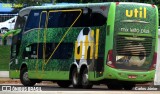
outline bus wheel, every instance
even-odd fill
[[[82,73],[81,76],[82,80],[82,84],[83,88],[88,89],[92,88],[93,85],[91,83],[88,79],[88,70],[89,69],[85,68]]]
[[[69,81],[58,81],[57,84],[61,87],[66,88],[70,86],[71,84],[71,82]]]
[[[72,84],[74,88],[80,88],[81,87],[80,82],[80,78],[78,72],[76,68],[74,68],[72,72],[72,79],[71,77]]]
[[[26,67],[25,67],[21,69],[23,70],[20,71],[20,79],[21,83],[25,86],[33,86],[37,83],[32,80],[28,78],[28,71]]]

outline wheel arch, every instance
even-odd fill
[[[25,66],[28,70],[28,66],[27,63],[22,63],[20,67],[20,70],[22,70]]]

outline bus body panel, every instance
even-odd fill
[[[44,34],[42,32],[38,40],[38,32],[41,32],[45,31],[42,29],[34,29],[29,31],[25,33],[23,33],[22,44],[23,44],[22,47],[24,49],[21,53],[21,58],[24,59],[20,62],[24,61],[27,62],[28,66],[27,65],[29,72],[29,77],[32,79],[39,79],[56,80],[59,76],[59,79],[64,80],[69,80],[69,73],[70,67],[74,60],[74,42],[76,42],[72,40],[76,40],[78,35],[83,28],[72,28],[69,32],[64,39],[64,43],[71,43],[72,45],[70,46],[64,45],[68,48],[62,47],[63,45],[63,42],[59,48],[62,48],[60,49],[56,49],[59,51],[67,51],[71,50],[72,52],[65,54],[67,55],[71,55],[69,59],[60,59],[63,57],[58,57],[59,59],[48,59],[52,52],[53,51],[47,51],[48,56],[47,57],[45,61],[44,60],[43,58],[44,54],[40,54],[38,55],[39,59],[36,59],[35,57],[37,49],[37,45],[39,45],[39,48],[42,52],[43,48],[43,45],[39,43],[43,43],[44,41]],[[67,29],[62,29],[58,28],[52,29],[48,28],[46,32],[47,32],[46,37],[47,35],[46,42],[46,46],[48,46],[48,48],[51,44],[51,41],[55,41],[53,42],[52,43],[57,43],[60,41]],[[101,31],[105,31],[105,26],[100,26],[102,27],[91,27],[92,29],[95,33],[96,35],[96,29],[99,29],[100,33],[99,37],[100,36],[102,36],[98,39],[102,40],[105,38],[105,34]],[[99,53],[103,53],[103,50],[100,48],[104,48],[106,47],[101,47],[104,43],[102,42],[100,43],[99,44]],[[64,55],[64,52],[60,52],[63,53],[58,56],[60,56]],[[69,35],[74,37],[68,37]],[[65,50],[62,49],[65,48]],[[56,52],[55,52],[56,54],[58,53]],[[49,62],[46,61],[50,60],[49,61]],[[53,75],[54,73],[56,75]],[[56,37],[51,37],[54,36]],[[38,42],[39,44],[36,43]],[[49,75],[48,77],[46,76]],[[53,56],[52,58],[54,58]],[[54,31],[56,32],[53,32]],[[58,32],[59,31],[61,32]],[[53,71],[53,74],[52,73]]]
[[[147,71],[142,72],[144,71],[138,71],[128,70],[118,69],[112,68],[108,66],[105,66],[107,70],[107,73],[103,75],[105,75],[105,79],[110,79],[122,81],[131,81],[137,83],[142,82],[146,82],[149,81],[147,82],[153,81],[155,73],[155,70]]]
[[[158,24],[155,25],[156,22],[157,23],[156,15],[157,16],[156,12],[157,8],[155,6],[147,4],[132,4],[120,3],[120,4],[116,6],[116,11],[115,30],[115,34],[116,36],[114,40],[115,51],[113,52],[116,54],[115,59],[116,59],[115,64],[116,68],[120,69],[137,70],[150,70],[150,68],[153,64],[154,58],[154,56],[156,53],[157,30],[156,28]],[[123,34],[126,33],[125,35]]]
[[[113,49],[113,45],[114,31],[114,27],[115,13],[115,8],[116,4],[115,3],[111,3],[108,14],[108,18],[111,18],[107,20],[106,24],[107,26],[106,27],[106,31],[105,29],[106,34],[104,35],[106,35],[105,42],[104,59],[103,63],[104,65],[104,71],[98,72],[96,72],[98,76],[98,73],[100,76],[100,74],[104,76],[98,77],[90,77],[95,75],[94,71],[93,73],[92,71],[90,75],[89,76],[89,80],[93,81],[100,80],[104,79],[105,77],[105,73],[106,75],[107,69],[105,67],[107,60],[108,51]],[[98,62],[101,63],[101,62],[102,61]],[[101,40],[100,41],[101,43]],[[97,66],[98,68],[98,65]]]
[[[116,5],[117,9],[116,7],[115,28],[115,34],[113,34],[117,37],[114,38],[114,50],[116,62],[115,60],[113,60],[114,65],[113,67],[107,66],[105,66],[106,72],[104,75],[106,79],[116,79],[122,81],[133,81],[138,82],[153,81],[154,77],[155,71],[154,69],[150,69],[157,62],[153,60],[156,58],[157,48],[157,43],[156,43],[158,38],[157,35],[157,28],[158,24],[157,15],[158,14],[156,6],[149,5],[137,4],[134,5],[126,3],[120,3]],[[136,54],[130,55],[126,55],[124,52],[118,53],[118,51],[124,49],[120,47],[123,44],[118,44],[117,41],[121,41],[121,43],[127,44],[125,40],[121,39],[118,39],[117,36],[123,36],[121,37],[126,38],[127,41],[131,41],[132,44],[135,40],[139,40],[135,42],[140,43],[141,41],[144,47],[138,47],[133,49],[134,48],[127,48],[134,53],[134,49],[138,51],[138,48],[142,51],[141,48],[142,50],[145,46],[145,51],[148,51],[148,49],[151,49],[151,51],[148,56],[143,55],[139,55],[140,60],[137,58]],[[121,62],[123,66],[117,65],[116,64],[119,58],[123,56],[124,54],[124,60],[126,60],[126,61],[120,61],[117,63]],[[136,63],[132,65],[127,65],[127,59],[129,56],[130,57],[130,59],[134,58],[134,61],[132,60],[132,63]],[[144,41],[149,43],[145,44],[142,42],[145,40],[140,40],[141,37],[145,39],[146,40]],[[146,58],[145,64],[143,60],[145,58]],[[125,49],[126,53],[130,53],[126,51],[128,49]],[[147,47],[148,44],[152,46]],[[139,63],[142,63],[143,61],[143,64],[139,65]],[[128,18],[124,16],[127,16],[125,15],[129,16]],[[146,17],[151,17],[147,19]],[[148,25],[145,27],[146,23]],[[128,61],[131,62],[131,60],[129,60]],[[129,11],[128,13],[128,14],[126,12]],[[139,11],[139,14],[135,14],[138,13]],[[135,29],[136,27],[136,30],[132,30]],[[150,41],[151,39],[151,42],[147,42]],[[121,55],[118,57],[116,56]],[[130,12],[130,15],[127,15],[129,14]],[[156,25],[154,24],[155,22],[156,24]],[[134,45],[131,46],[134,47]],[[123,17],[122,14],[124,15]],[[137,23],[135,24],[132,23]],[[143,25],[141,24],[144,23]],[[141,59],[141,62],[138,61],[140,61]],[[126,67],[131,67],[129,68]]]

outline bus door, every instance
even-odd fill
[[[100,7],[96,6],[98,7],[93,7],[92,10],[93,12],[91,13],[89,17],[90,19],[90,24],[91,28],[90,26],[92,33],[91,31],[90,37],[93,37],[94,40],[93,47],[90,47],[91,51],[92,50],[91,52],[93,52],[93,57],[90,64],[89,65],[89,79],[92,80],[98,79],[103,76],[104,70],[105,58],[106,42],[105,44],[106,40],[105,40],[106,38],[107,28],[106,24],[108,11],[109,7],[108,9],[109,6],[104,6]],[[89,51],[87,55],[88,56],[90,52]],[[97,10],[95,11],[94,10]],[[97,18],[99,19],[96,19]]]
[[[94,38],[93,49],[89,49],[91,48],[89,46],[88,50],[92,50],[91,52],[93,52],[93,56],[90,62],[89,69],[89,76],[90,76],[89,78],[93,79],[91,78],[95,79],[99,78],[103,76],[104,68],[104,64],[105,48],[105,43],[104,39],[107,37],[105,35],[104,37],[106,28],[105,26],[101,26],[103,27],[98,28],[100,27],[96,27],[96,29],[94,29],[94,35],[95,33]],[[90,52],[91,51],[89,51],[87,55],[88,56]],[[87,61],[88,62],[89,62],[88,58]]]

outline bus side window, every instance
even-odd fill
[[[91,16],[91,26],[101,26],[105,24],[107,19],[106,20],[106,16],[105,18],[102,14],[98,13],[92,13]],[[97,18],[99,19],[96,19]]]
[[[40,22],[40,28],[45,28],[46,19],[47,15],[46,12],[42,12]]]
[[[70,59],[72,55],[73,51],[73,43],[61,43],[61,44],[55,52],[55,54],[51,57],[54,59]],[[55,43],[56,46],[55,47],[59,44],[57,43]]]
[[[48,23],[48,28],[52,28],[55,27],[55,28],[60,26],[58,25],[62,23],[60,21],[59,23],[60,19],[64,19],[62,18],[60,18],[61,12],[49,12]]]
[[[35,11],[31,11],[28,17],[28,18],[25,29],[24,28],[25,31],[35,28],[39,28],[40,15],[40,11],[38,10],[33,10]]]
[[[49,13],[48,24],[48,28],[52,28],[65,27],[70,27],[76,19],[80,13],[79,11],[73,11],[71,12],[51,12]],[[77,21],[78,22],[74,23],[79,25],[78,19]]]

